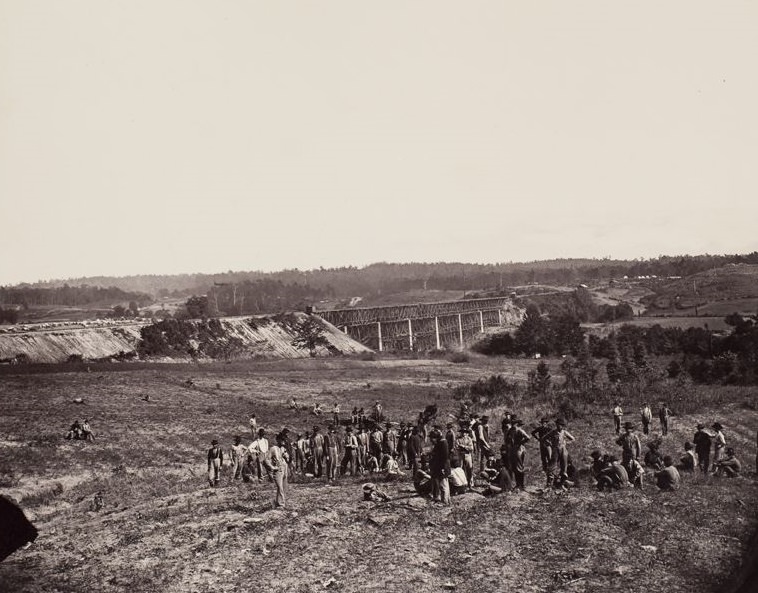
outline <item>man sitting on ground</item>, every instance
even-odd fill
[[[735,457],[735,453],[733,448],[730,447],[726,449],[726,457],[723,459],[715,463],[716,470],[714,475],[719,476],[723,475],[729,477],[735,477],[739,475],[741,471],[741,462]]]
[[[665,456],[663,462],[665,468],[654,473],[657,485],[661,490],[668,491],[678,490],[681,479],[678,471],[673,464],[673,459],[669,456]]]
[[[597,485],[598,491],[608,490],[609,491],[621,489],[630,486],[628,473],[624,467],[615,456],[609,455],[604,456],[605,467],[601,470]]]

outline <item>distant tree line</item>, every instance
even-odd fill
[[[579,390],[593,385],[600,372],[595,361],[605,360],[603,371],[610,383],[628,383],[640,381],[654,366],[651,361],[666,357],[666,372],[671,379],[685,374],[695,381],[703,383],[758,384],[758,317],[744,317],[733,313],[725,319],[732,329],[728,335],[722,335],[705,328],[695,327],[686,328],[653,326],[643,327],[624,324],[604,338],[593,334],[587,336],[576,318],[564,314],[552,318],[541,314],[538,307],[530,304],[522,322],[513,334],[503,333],[493,335],[478,344],[475,349],[485,354],[512,356],[554,355],[568,357],[562,368],[570,387]]]
[[[531,283],[563,285],[640,276],[686,276],[729,264],[758,264],[758,251],[747,254],[680,256],[663,256],[652,259],[627,260],[599,259],[559,259],[519,263],[478,264],[462,263],[376,263],[360,268],[354,266],[308,270],[290,269],[272,273],[256,271],[232,271],[216,274],[151,275],[123,277],[95,277],[46,282],[28,286],[39,288],[62,288],[66,283],[116,287],[127,292],[147,293],[157,296],[188,296],[194,294],[208,294],[217,284],[236,285],[254,284],[262,280],[307,287],[311,290],[341,298],[353,296],[371,296],[415,289],[442,290],[495,291]]]
[[[8,304],[19,305],[23,307],[36,306],[80,306],[101,303],[108,304],[119,301],[127,302],[132,300],[141,307],[154,301],[151,296],[145,293],[129,292],[113,286],[106,288],[89,285],[72,286],[65,284],[61,286],[45,288],[33,287],[0,287],[0,304]]]

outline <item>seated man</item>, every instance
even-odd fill
[[[94,441],[94,435],[91,429],[87,419],[85,419],[81,425],[81,434],[80,438],[89,441]]]
[[[726,449],[726,457],[715,464],[715,475],[718,476],[724,475],[728,477],[735,477],[741,473],[741,462],[735,457],[735,453],[733,448],[730,447]]]
[[[382,469],[385,473],[387,477],[391,479],[400,476],[404,473],[401,471],[397,462],[393,457],[388,454],[384,454],[382,460]]]
[[[628,475],[629,482],[637,489],[643,489],[644,477],[644,467],[635,459],[631,458],[627,460],[627,462],[622,464]]]
[[[77,419],[71,426],[65,437],[67,440],[76,439],[81,439],[81,425]]]
[[[665,456],[663,462],[665,468],[654,473],[657,485],[661,490],[668,491],[678,490],[681,479],[678,471],[673,464],[673,459],[669,456]]]
[[[375,473],[379,472],[380,467],[379,462],[376,457],[377,456],[372,455],[368,455],[366,459],[366,468],[369,473]]]
[[[696,455],[694,449],[693,444],[688,441],[684,445],[685,452],[684,456],[680,458],[680,464],[677,466],[678,470],[684,471],[693,472],[695,468],[698,464]]]
[[[602,471],[606,466],[606,461],[600,450],[594,450],[590,456],[592,460],[589,468],[590,474],[595,480],[597,484]]]
[[[451,461],[451,472],[449,478],[449,480],[451,495],[455,495],[465,493],[468,489],[468,479],[459,461],[455,463]]]
[[[658,448],[658,443],[654,441],[647,444],[649,451],[645,454],[644,461],[646,466],[654,469],[655,470],[662,470],[664,467],[664,460]]]
[[[516,482],[512,473],[502,458],[501,461],[495,461],[494,457],[490,457],[487,461],[487,465],[480,475],[484,479],[489,483],[484,493],[486,495],[498,494],[504,492],[508,492],[516,488]]]
[[[317,402],[318,403],[315,403],[313,408],[312,413],[317,416],[321,416],[323,411],[321,407],[321,404]]]
[[[609,491],[621,489],[629,486],[629,480],[627,471],[615,456],[605,455],[604,458],[605,462],[605,466],[600,473],[597,486],[598,491],[608,490]]]

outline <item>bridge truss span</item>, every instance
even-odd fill
[[[352,338],[377,351],[426,350],[461,347],[477,335],[483,333],[487,327],[510,326],[519,323],[524,312],[514,305],[511,299],[503,297],[431,303],[426,303],[366,308],[356,308],[313,312],[341,329]]]

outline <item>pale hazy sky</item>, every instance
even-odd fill
[[[0,284],[88,275],[327,267],[386,261],[519,261],[559,257],[654,257],[661,254],[749,252],[758,248],[758,4],[754,1],[555,1],[226,1],[0,0]]]

